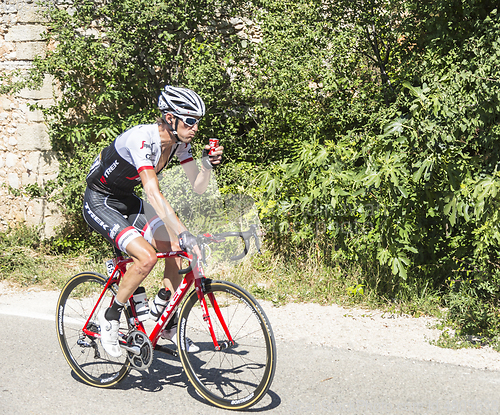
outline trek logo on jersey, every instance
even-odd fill
[[[115,170],[119,163],[118,160],[115,160],[105,171],[103,175],[101,176],[100,181],[104,184],[108,183],[107,182],[107,180],[106,180],[113,171],[114,170]]]
[[[105,170],[104,175],[105,178],[108,178],[110,174],[114,171],[119,164],[118,160],[116,160]]]
[[[117,224],[115,224],[111,230],[110,229],[109,235],[111,239],[114,239],[116,236],[119,230],[119,225]]]
[[[99,225],[105,230],[106,230],[110,227],[103,222],[90,208],[90,207],[86,201],[85,206],[85,208],[89,216]]]

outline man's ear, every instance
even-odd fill
[[[174,118],[175,118],[172,113],[167,113],[166,115],[165,113],[165,118],[166,122],[172,126]]]

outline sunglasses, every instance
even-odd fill
[[[190,127],[194,127],[201,119],[197,119],[193,117],[191,117],[179,115],[176,114],[175,117],[181,119],[186,125]]]

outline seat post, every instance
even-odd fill
[[[113,246],[113,250],[115,257],[119,257],[124,255],[123,254],[121,250],[114,245]]]

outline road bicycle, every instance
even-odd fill
[[[260,253],[260,244],[256,226],[252,225],[248,231],[198,235],[197,240],[202,254],[202,259],[183,251],[174,251],[157,254],[158,258],[179,257],[189,261],[189,267],[178,272],[185,275],[157,322],[139,320],[132,296],[125,307],[120,321],[119,342],[124,352],[120,358],[111,357],[103,349],[100,340],[99,314],[113,302],[126,267],[132,260],[117,250],[108,277],[94,272],[84,272],[71,277],[62,290],[57,303],[56,324],[58,340],[65,358],[77,376],[84,382],[90,385],[103,388],[115,386],[128,375],[131,369],[146,370],[151,365],[155,351],[161,352],[180,357],[181,364],[190,382],[199,394],[213,405],[226,409],[244,409],[256,404],[265,396],[272,382],[276,367],[276,345],[271,325],[263,309],[251,294],[234,283],[207,279],[202,268],[206,263],[206,253],[209,244],[222,242],[231,237],[239,237],[244,243],[244,251],[231,259],[240,259],[248,253],[252,238]],[[162,330],[176,314],[178,318],[177,349],[158,344]],[[187,341],[188,337],[201,349],[195,353],[188,353]],[[154,324],[153,329],[147,329],[148,324]]]

